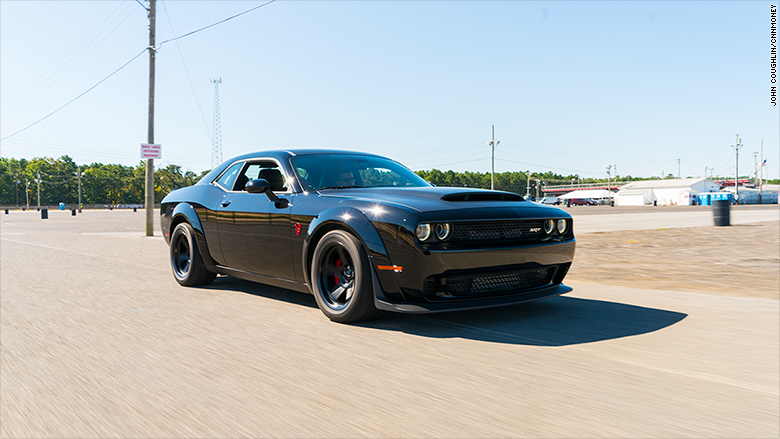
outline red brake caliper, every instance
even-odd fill
[[[337,286],[338,284],[339,286],[340,282],[338,274],[335,274],[335,282]],[[341,267],[341,261],[339,258],[336,263],[337,268]]]

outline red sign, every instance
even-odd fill
[[[141,159],[161,159],[161,144],[141,144]]]

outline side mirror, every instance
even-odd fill
[[[246,183],[244,188],[247,192],[252,193],[272,193],[269,188],[269,184],[267,180],[263,179],[254,179],[256,180],[251,180]]]
[[[249,193],[258,194],[265,193],[269,199],[271,201],[275,203],[277,207],[282,208],[287,207],[288,203],[287,199],[282,199],[278,198],[270,188],[267,180],[263,179],[256,179],[248,181],[245,185],[245,190]]]

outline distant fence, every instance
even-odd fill
[[[562,194],[578,190],[587,190],[600,189],[616,191],[622,186],[631,183],[631,181],[625,181],[617,182],[613,181],[608,184],[605,182],[598,183],[580,184],[554,185],[548,185],[540,188],[543,193],[551,195],[554,194]]]
[[[138,211],[144,209],[144,205],[140,204],[117,204],[113,205],[109,204],[82,204],[82,210],[131,210],[135,207]],[[37,210],[39,206],[31,204],[29,207],[25,205],[0,205],[0,210]],[[59,210],[60,208],[59,204],[57,205],[41,205],[40,209]],[[66,203],[64,209],[67,210],[78,209],[77,203],[70,204]],[[160,205],[155,203],[154,208],[159,209]]]

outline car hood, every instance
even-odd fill
[[[326,190],[320,191],[321,197],[337,198],[381,204],[388,204],[408,210],[420,219],[447,217],[453,219],[518,218],[570,218],[569,214],[560,209],[523,200],[519,195],[508,192],[466,188],[444,187],[426,187],[404,188],[379,187],[377,188],[357,188]]]

